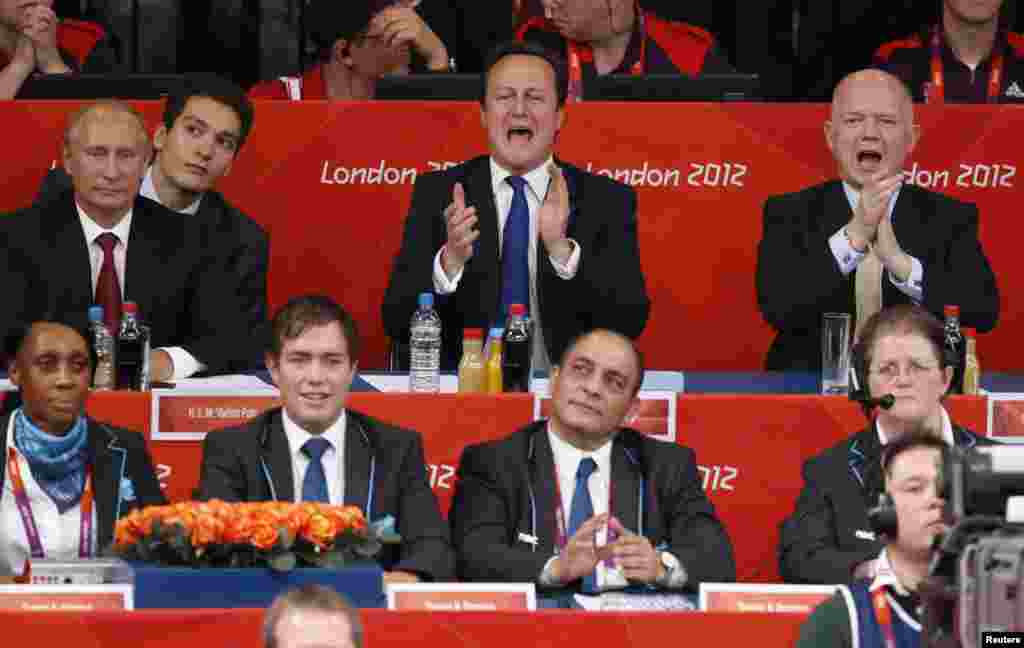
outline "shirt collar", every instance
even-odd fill
[[[162,205],[163,204],[159,197],[152,179],[152,172],[153,166],[151,165],[147,170],[140,189],[140,195]],[[202,199],[202,195],[192,203],[181,210],[173,210],[179,213],[190,215],[195,215],[198,211]]]
[[[844,180],[842,183],[844,191],[850,205],[851,210],[855,211],[859,203],[861,192],[848,183]],[[891,218],[895,205],[902,188],[902,183],[892,195],[888,206],[887,215]]]
[[[549,440],[557,468],[560,463],[564,469],[568,468],[575,473],[575,468],[583,458],[589,457],[594,459],[598,467],[599,475],[610,480],[611,452],[613,444],[613,437],[599,448],[588,452],[579,449],[565,441],[554,432],[549,421],[547,427]]]
[[[876,560],[875,567],[875,575],[869,587],[869,591],[873,592],[882,587],[888,586],[894,589],[899,596],[908,596],[909,592],[901,583],[892,568],[890,560],[888,556],[887,549],[883,548]]]
[[[347,418],[344,408],[337,420],[320,435],[313,435],[305,430],[289,416],[286,409],[282,407],[282,424],[289,443],[290,450],[293,456],[301,452],[302,447],[307,441],[315,436],[328,440],[337,457],[343,447]]]
[[[955,447],[955,440],[951,421],[946,410],[940,404],[941,430],[941,435],[942,439],[949,447]],[[875,423],[877,428],[878,436],[880,444],[884,446],[888,443],[888,438],[880,421],[876,418]]]
[[[111,232],[117,236],[122,246],[126,246],[130,235],[130,227],[133,215],[133,209],[130,208],[123,218],[112,228],[106,230],[86,214],[76,200],[76,207],[87,243],[92,244],[98,236],[107,232]]]
[[[550,176],[547,169],[553,162],[553,156],[549,156],[545,162],[522,176],[527,182],[530,188],[539,201],[543,201],[546,196]],[[505,180],[513,174],[501,167],[491,155],[490,162],[493,192],[496,193],[504,187],[509,187]]]

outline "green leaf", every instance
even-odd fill
[[[268,566],[273,570],[280,573],[284,573],[289,572],[295,568],[297,563],[296,556],[293,552],[288,551],[276,554],[268,559]]]

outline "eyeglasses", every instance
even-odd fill
[[[893,361],[879,366],[869,371],[880,376],[887,382],[893,381],[901,375],[902,369],[899,363]],[[912,378],[917,378],[925,374],[938,368],[938,366],[933,364],[923,364],[915,360],[911,360],[907,366],[906,373]]]

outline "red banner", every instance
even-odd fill
[[[801,468],[803,461],[865,425],[858,406],[844,398],[823,396],[679,395],[676,402],[676,442],[695,449],[705,492],[711,499],[734,544],[740,581],[773,583],[778,580],[776,552],[778,525],[791,511],[801,487]],[[534,397],[523,394],[490,395],[357,393],[350,396],[350,407],[388,422],[419,431],[423,437],[429,479],[443,512],[447,513],[455,484],[458,461],[465,445],[505,436],[534,419]],[[160,441],[150,441],[151,453],[170,500],[190,499],[199,480],[202,447],[199,441]],[[95,393],[89,403],[90,413],[119,426],[134,426],[136,412],[151,410],[149,393]],[[986,429],[986,400],[978,397],[952,397],[947,403],[953,420],[979,432]],[[151,432],[147,418],[146,424],[134,428]]]
[[[763,201],[769,195],[797,190],[835,175],[821,127],[828,114],[824,105],[742,104],[572,104],[556,150],[563,159],[637,187],[641,254],[653,308],[641,344],[653,369],[749,370],[760,368],[772,334],[757,310],[754,275]],[[383,367],[386,341],[380,321],[380,306],[416,176],[485,152],[486,146],[477,103],[390,103],[260,102],[253,134],[221,188],[227,196],[271,233],[270,302],[277,306],[299,292],[318,291],[333,295],[353,312],[367,338],[361,366]],[[906,170],[910,181],[979,204],[982,240],[1000,282],[1002,314],[996,331],[979,339],[979,353],[985,370],[1024,370],[1023,307],[1009,297],[1024,290],[1024,272],[1017,260],[1019,241],[1016,213],[1022,201],[1018,135],[1024,127],[1024,109],[1011,106],[926,106],[917,108],[924,135]],[[0,117],[19,160],[7,165],[0,189],[0,211],[30,203],[47,169],[58,159],[65,115],[78,104],[59,102],[0,102]],[[160,104],[140,104],[152,126],[160,118]]]

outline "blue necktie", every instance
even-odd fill
[[[594,515],[594,510],[588,487],[588,480],[592,473],[597,470],[597,463],[591,458],[587,457],[580,460],[576,475],[576,482],[571,505],[568,527],[568,539],[574,535],[581,525]],[[587,592],[596,592],[596,570],[584,576],[582,591]]]
[[[529,249],[529,210],[525,190],[527,183],[524,178],[517,176],[510,176],[505,180],[513,187],[513,196],[510,209],[503,229],[502,246],[502,318],[507,318],[510,304],[523,303],[528,313],[530,304],[528,259]]]
[[[302,490],[302,501],[329,503],[329,498],[325,473],[321,460],[323,455],[331,446],[330,441],[319,437],[312,437],[302,445],[302,452],[311,460],[304,475]]]

